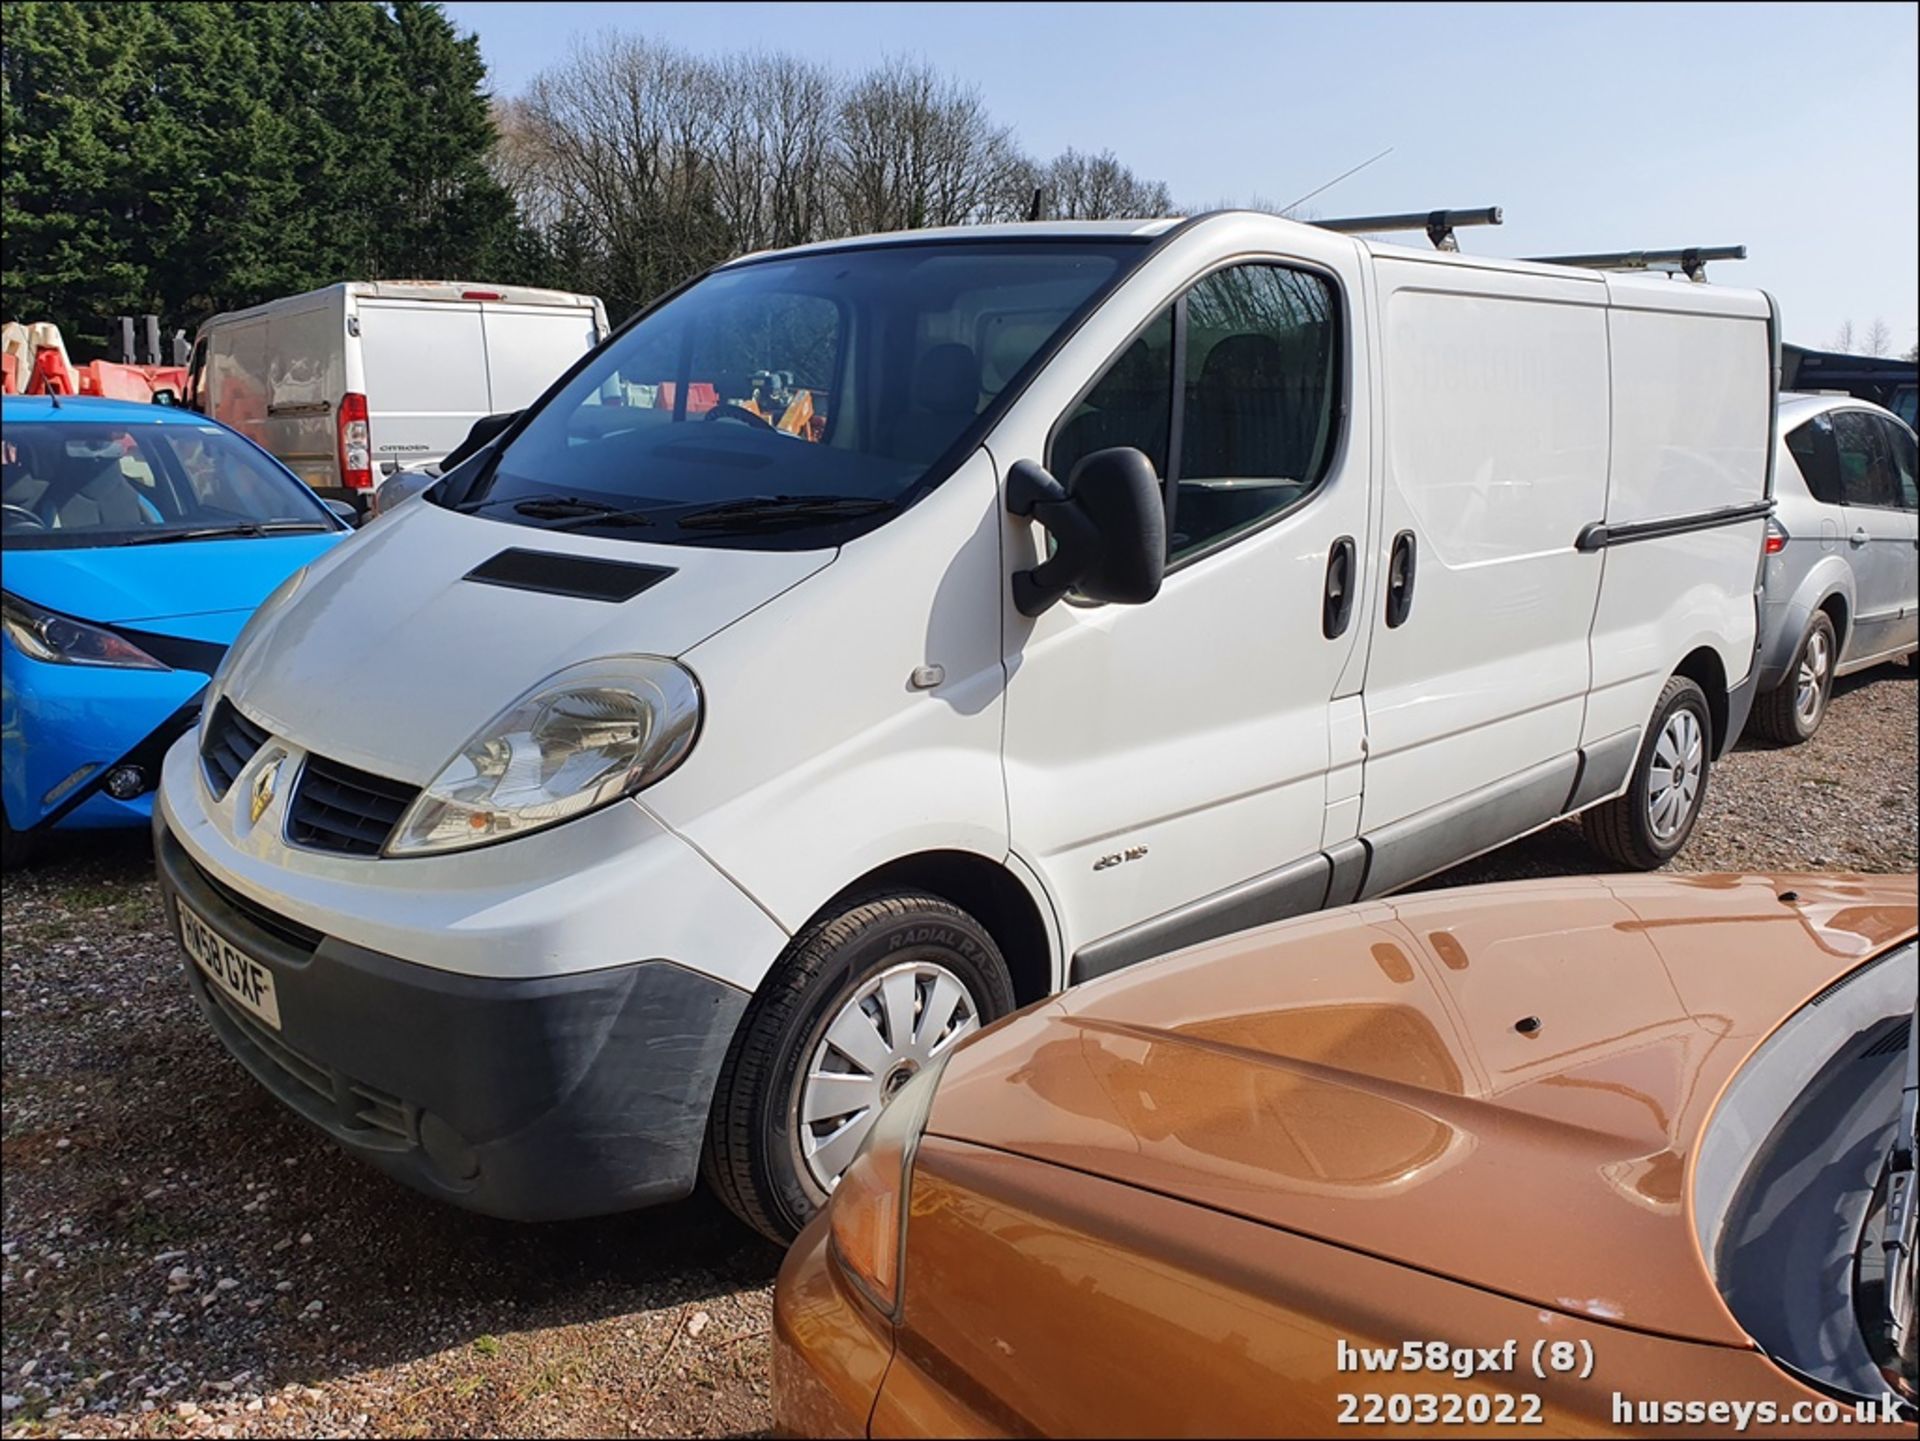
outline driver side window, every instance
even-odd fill
[[[1146,453],[1165,482],[1170,563],[1200,553],[1264,523],[1307,497],[1324,479],[1337,437],[1339,350],[1334,286],[1318,274],[1276,264],[1245,264],[1216,272],[1198,283],[1132,340],[1056,430],[1046,464],[1063,483],[1084,456],[1111,446],[1130,446]]]

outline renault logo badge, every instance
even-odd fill
[[[250,824],[257,823],[274,798],[277,775],[283,761],[284,756],[275,758],[256,773],[250,788]]]

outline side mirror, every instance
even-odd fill
[[[174,407],[179,404],[176,394],[172,388],[156,388],[151,392],[150,402],[157,405]]]
[[[440,471],[423,467],[403,470],[386,477],[369,497],[369,518],[385,515],[403,503],[425,492],[441,479]]]
[[[1136,449],[1118,446],[1085,456],[1074,468],[1065,487],[1034,461],[1019,461],[1009,470],[1007,491],[1009,512],[1037,520],[1054,539],[1053,555],[1033,569],[1016,573],[1012,579],[1015,607],[1026,617],[1040,614],[1076,587],[1091,600],[1121,604],[1142,604],[1156,597],[1164,574],[1166,550],[1165,516],[1161,483],[1148,456]]]
[[[326,498],[322,502],[335,516],[351,526],[358,527],[365,517],[349,502],[340,499]]]

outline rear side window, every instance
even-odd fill
[[[1894,509],[1901,508],[1903,503],[1889,436],[1881,420],[1863,411],[1842,411],[1835,414],[1833,429],[1839,465],[1842,494],[1847,505]]]
[[[1338,434],[1338,349],[1335,288],[1320,275],[1275,264],[1245,264],[1214,273],[1156,318],[1127,346],[1057,428],[1046,463],[1063,482],[1086,455],[1109,446],[1131,446],[1147,454],[1166,483],[1170,562],[1194,555],[1280,514],[1310,494],[1324,478]]]
[[[1883,420],[1881,424],[1889,445],[1899,492],[1899,504],[1909,511],[1920,509],[1920,479],[1916,475],[1916,442],[1912,431]]]
[[[1787,437],[1788,448],[1809,490],[1816,500],[1829,504],[1842,504],[1843,498],[1831,417],[1822,413],[1790,431]]]
[[[1920,392],[1915,386],[1907,385],[1896,390],[1888,406],[1908,427],[1920,427]]]

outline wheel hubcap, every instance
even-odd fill
[[[1665,724],[1655,745],[1647,791],[1648,822],[1655,837],[1664,844],[1678,835],[1693,812],[1704,771],[1704,733],[1698,719],[1690,709],[1674,711]]]
[[[1816,630],[1809,636],[1796,677],[1796,711],[1803,724],[1810,725],[1817,717],[1823,705],[1831,666],[1830,647],[1824,632]]]
[[[930,960],[896,964],[865,982],[830,1020],[811,1058],[798,1100],[798,1137],[801,1156],[811,1176],[823,1191],[831,1192],[881,1111],[922,1069],[980,1026],[978,1008],[969,990],[950,970]]]

